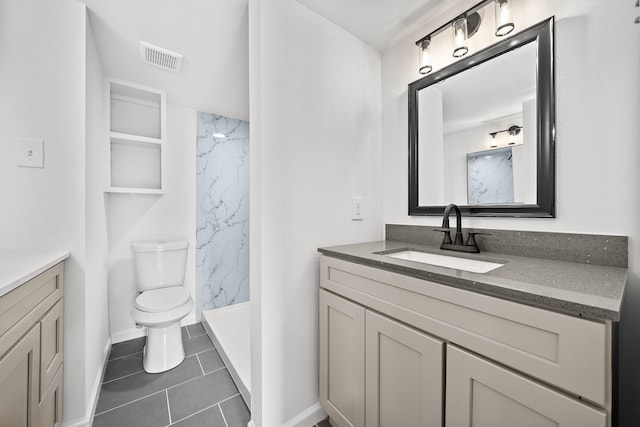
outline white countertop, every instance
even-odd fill
[[[69,257],[69,251],[41,251],[14,253],[4,253],[0,254],[0,296],[4,295],[41,273]]]

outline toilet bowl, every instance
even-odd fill
[[[183,346],[180,321],[192,311],[194,304],[189,291],[183,286],[188,242],[184,241],[155,241],[151,242],[135,242],[131,244],[136,272],[136,285],[140,293],[135,301],[135,307],[131,314],[134,321],[147,328],[147,338],[143,353],[143,366],[145,371],[151,373],[164,372],[177,366],[184,360],[185,354]]]

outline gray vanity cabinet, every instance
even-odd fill
[[[321,404],[336,425],[354,427],[403,426],[430,427],[442,426],[443,388],[443,342],[331,293],[320,290],[320,394]]]
[[[0,426],[51,427],[60,427],[62,420],[63,343],[62,339],[63,305],[63,264],[60,263],[38,275],[0,298]]]
[[[402,426],[475,427],[549,426],[570,427],[610,427],[611,420],[611,324],[562,314],[330,257],[322,256],[320,263],[320,404],[329,415],[334,427],[398,427]]]
[[[567,426],[584,427],[599,427],[607,425],[607,418],[604,412],[570,398],[552,389],[455,346],[447,346],[446,414],[447,426],[467,427],[509,427],[518,426],[563,427]]]
[[[399,426],[436,427],[442,426],[443,390],[443,366],[444,342],[367,309],[366,313],[365,398],[365,418],[367,427]]]

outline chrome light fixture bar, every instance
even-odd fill
[[[509,141],[507,145],[516,145],[516,139],[517,135],[519,135],[523,128],[522,126],[514,125],[506,129],[488,133],[491,137],[491,143],[489,147],[494,148],[498,147],[496,136],[501,133],[508,133],[509,137]]]
[[[414,43],[419,49],[419,74],[427,74],[433,70],[432,56],[429,50],[431,45],[432,38],[449,28],[453,30],[453,56],[457,58],[461,57],[467,54],[469,50],[468,45],[468,39],[476,33],[480,25],[481,21],[480,16],[477,12],[490,3],[494,3],[496,22],[496,36],[503,36],[508,34],[514,30],[513,13],[511,6],[510,0],[484,0],[474,6],[425,36]]]

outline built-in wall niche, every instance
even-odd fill
[[[113,193],[129,193],[162,194],[164,185],[163,173],[165,136],[166,132],[166,95],[164,91],[113,79],[107,79],[109,126],[109,138],[107,191]]]

